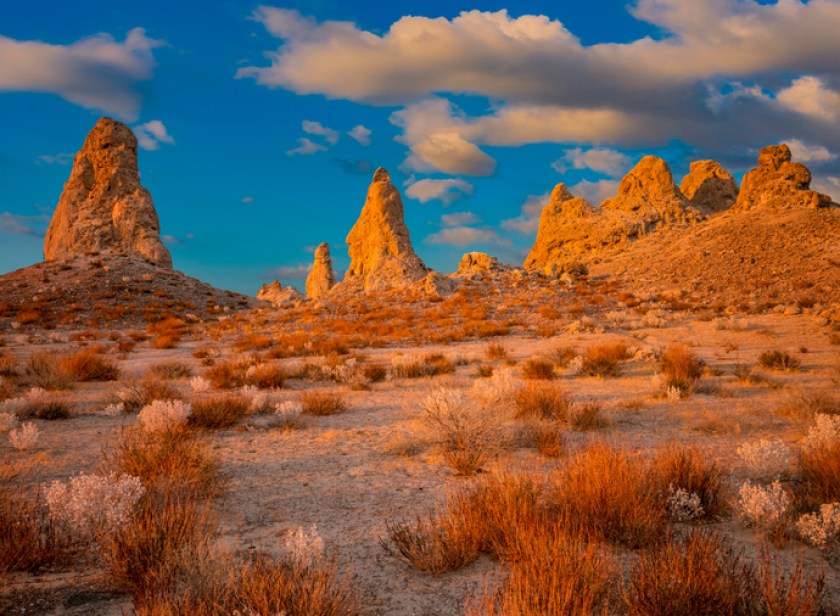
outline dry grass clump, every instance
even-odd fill
[[[828,415],[840,415],[840,398],[831,391],[825,390],[812,391],[803,389],[790,391],[787,395],[785,400],[779,409],[780,414],[809,420],[819,414]]]
[[[554,363],[554,365],[560,368],[567,368],[569,365],[578,355],[577,351],[573,347],[561,345],[559,345],[552,348],[547,354],[547,358]]]
[[[695,356],[686,346],[678,344],[667,347],[659,359],[659,369],[664,378],[663,386],[667,389],[674,388],[685,393],[690,392],[703,373],[704,363]]]
[[[801,363],[798,359],[783,351],[775,350],[762,352],[758,357],[758,362],[760,366],[767,369],[781,371],[794,371],[799,369]]]
[[[18,363],[16,358],[12,355],[0,354],[0,376],[5,377],[15,377],[18,373]]]
[[[345,411],[348,407],[347,403],[343,396],[339,393],[318,391],[306,391],[299,394],[298,399],[301,406],[301,412],[308,415],[321,416],[334,415]]]
[[[609,421],[603,416],[601,404],[595,401],[587,401],[574,407],[573,411],[570,416],[570,424],[573,429],[579,431],[594,431],[609,425]]]
[[[66,374],[69,379],[82,382],[101,381],[113,381],[120,378],[120,370],[114,362],[104,357],[94,349],[84,349],[72,355],[62,358],[60,362],[60,370]]]
[[[179,391],[170,385],[153,378],[146,377],[139,381],[132,380],[123,383],[117,397],[122,404],[126,413],[135,412],[157,400],[180,400],[182,396]]]
[[[244,379],[245,384],[257,387],[261,389],[270,389],[283,388],[286,377],[285,372],[279,364],[263,363],[251,367],[246,371]]]
[[[27,404],[18,410],[17,415],[20,420],[30,419],[38,419],[51,421],[68,419],[72,416],[73,407],[70,403],[62,399],[47,395],[28,400]]]
[[[567,447],[563,428],[561,424],[555,421],[539,421],[531,428],[535,445],[540,454],[549,458],[558,458],[565,454]]]
[[[489,343],[485,350],[485,355],[488,360],[508,360],[509,354],[505,346],[499,343]]]
[[[381,382],[385,380],[387,376],[387,370],[385,366],[381,364],[368,364],[363,366],[362,371],[363,378],[370,383]]]
[[[216,363],[216,364],[208,368],[205,374],[206,378],[210,381],[214,388],[221,389],[230,389],[242,387],[245,383],[245,376],[248,366],[241,361],[231,360]]]
[[[524,379],[543,380],[549,380],[555,378],[554,364],[547,360],[539,358],[531,358],[522,363],[522,375]]]
[[[428,376],[436,376],[446,374],[451,374],[455,372],[456,368],[455,362],[448,358],[442,354],[429,354],[423,358],[424,370],[424,374]]]
[[[174,379],[191,377],[193,372],[190,366],[185,363],[173,360],[174,361],[161,362],[153,365],[149,370],[150,374],[162,379]]]
[[[622,342],[615,342],[595,345],[588,347],[584,353],[579,373],[586,376],[607,377],[616,377],[620,375],[620,362],[627,358],[628,346]]]
[[[713,516],[720,514],[724,507],[723,491],[725,484],[724,470],[706,456],[696,447],[677,445],[670,445],[657,451],[652,459],[654,483],[658,485],[658,492],[665,494],[681,489],[690,494],[696,494],[703,509],[703,516]]]
[[[242,395],[224,394],[200,399],[192,402],[192,413],[189,419],[189,424],[195,427],[210,429],[227,428],[249,413],[250,401]]]
[[[397,359],[392,362],[392,373],[395,378],[419,378],[429,376],[435,376],[454,373],[457,367],[454,362],[442,354],[436,353],[434,354],[429,354],[422,358],[417,358]]]
[[[66,372],[61,369],[61,359],[53,355],[42,353],[34,355],[28,359],[24,367],[24,375],[28,383],[34,386],[49,390],[58,390],[71,388],[73,384],[73,380]]]
[[[573,523],[594,538],[601,538],[633,548],[649,544],[661,536],[667,524],[666,502],[652,478],[649,466],[638,456],[627,453],[602,443],[589,446],[576,453],[552,481],[553,496],[559,509]]]
[[[799,462],[801,477],[804,482],[802,489],[806,500],[815,504],[840,501],[840,441],[836,440],[832,442],[824,442],[802,450],[799,456]]]
[[[824,581],[822,575],[807,579],[800,559],[791,575],[786,576],[778,560],[764,549],[757,567],[748,561],[741,551],[735,549],[731,542],[717,533],[693,528],[685,537],[679,538],[669,534],[664,540],[644,550],[633,567],[622,595],[629,616],[669,616],[675,614],[690,616],[765,616],[769,615],[816,616],[821,613],[821,603]]]
[[[239,352],[262,350],[268,349],[272,346],[273,342],[270,337],[261,335],[248,335],[238,339],[235,345],[235,349]]]
[[[551,383],[528,383],[516,392],[514,399],[515,414],[516,418],[525,418],[532,417],[564,421],[568,419],[572,403],[570,398],[559,384]]]
[[[148,326],[147,331],[154,336],[151,342],[152,348],[159,349],[166,349],[175,348],[187,330],[187,324],[181,319],[171,316]]]

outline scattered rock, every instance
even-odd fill
[[[738,198],[739,189],[733,176],[718,163],[712,160],[691,162],[689,173],[683,178],[680,189],[686,198],[697,208],[708,213],[715,213],[723,211],[734,205]]]
[[[791,162],[791,153],[788,145],[783,144],[766,147],[759,152],[758,167],[745,174],[736,206],[740,209],[767,208],[781,209],[798,208],[825,208],[833,205],[830,197],[810,190],[811,174],[806,166],[799,163]]]
[[[70,177],[66,183],[45,238],[44,251],[46,261],[56,261],[91,252],[110,252],[139,255],[155,265],[172,268],[171,255],[160,239],[160,224],[149,192],[140,185],[137,157],[137,141],[131,130],[125,125],[109,118],[101,118],[88,135],[82,148],[75,157]]]
[[[380,167],[375,173],[361,215],[347,237],[347,241],[351,262],[343,283],[361,284],[364,291],[370,291],[403,288],[426,276],[429,270],[413,250],[408,230],[404,222],[404,209],[398,189],[391,183],[389,173]]]
[[[335,280],[329,247],[327,243],[321,243],[316,249],[314,255],[314,263],[312,269],[307,277],[305,286],[306,296],[311,299],[317,299],[325,296],[330,289],[335,285]]]
[[[503,264],[496,258],[486,253],[480,252],[469,252],[464,254],[459,264],[457,273],[461,275],[490,272],[498,272],[510,269],[509,267]]]
[[[437,272],[430,271],[427,275],[415,284],[416,290],[420,291],[431,297],[445,297],[452,294],[457,286],[455,282],[446,276]]]
[[[298,290],[290,286],[284,287],[276,280],[269,284],[262,285],[257,294],[257,299],[269,302],[277,306],[300,301],[305,298]]]

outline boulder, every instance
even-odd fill
[[[496,258],[486,253],[480,252],[469,252],[464,254],[459,264],[457,273],[461,275],[466,275],[480,273],[495,272],[508,270],[509,267],[503,264]]]
[[[94,252],[113,252],[130,255],[139,255],[151,263],[168,268],[172,267],[171,255],[160,239],[160,226],[150,193],[140,183],[137,154],[137,139],[126,125],[109,118],[101,118],[87,136],[84,145],[75,157],[73,167],[47,231],[44,243],[44,256],[47,261],[63,260],[82,254]]]
[[[257,294],[257,299],[269,302],[277,306],[301,301],[305,298],[298,290],[290,286],[284,287],[276,280],[269,284],[262,285]]]
[[[709,213],[717,213],[730,208],[737,201],[739,191],[738,186],[733,176],[718,163],[712,160],[702,160],[691,163],[689,173],[683,178],[680,189],[686,198],[690,200],[691,204],[700,210]]]
[[[311,299],[318,299],[324,297],[335,284],[335,280],[329,247],[327,243],[322,243],[315,249],[313,267],[307,277],[305,285],[306,296]]]

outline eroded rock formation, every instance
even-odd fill
[[[313,267],[307,277],[305,286],[306,296],[311,299],[316,299],[324,297],[335,284],[335,279],[332,264],[329,246],[327,243],[322,243],[315,249]]]
[[[680,189],[683,194],[696,208],[708,213],[715,213],[723,211],[731,207],[737,201],[739,191],[738,186],[733,176],[718,163],[712,160],[702,160],[691,163],[689,173],[683,178]]]
[[[509,268],[500,262],[497,258],[482,252],[469,252],[464,254],[459,264],[457,274],[464,275],[508,270]]]
[[[160,239],[160,226],[150,193],[140,185],[137,157],[137,141],[131,130],[125,125],[109,118],[101,118],[88,135],[82,148],[75,157],[70,177],[66,183],[45,238],[44,247],[45,259],[49,261],[71,258],[76,255],[93,252],[110,252],[139,255],[155,265],[172,268],[171,255]]]
[[[283,287],[277,279],[271,283],[262,285],[257,294],[257,299],[266,301],[278,306],[292,302],[296,302],[304,299],[304,296],[298,290],[291,286]]]

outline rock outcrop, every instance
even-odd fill
[[[303,300],[304,296],[298,290],[290,286],[284,287],[276,280],[269,284],[262,285],[257,294],[257,299],[269,302],[278,306]]]
[[[697,222],[704,217],[686,198],[674,182],[670,169],[665,161],[655,156],[645,156],[620,182],[617,197],[605,200],[601,205],[601,210],[623,212],[639,219],[644,223],[645,231],[649,231],[662,224],[688,224]]]
[[[739,191],[738,186],[733,176],[713,159],[691,162],[689,173],[683,178],[680,189],[686,198],[699,210],[709,213],[717,213],[730,208],[737,201]]]
[[[810,190],[811,174],[806,166],[799,163],[791,162],[791,151],[786,144],[765,147],[759,152],[758,167],[745,174],[736,206],[740,210],[748,210],[756,208],[786,209],[795,208],[822,208],[832,206],[832,201],[829,196]]]
[[[160,226],[150,193],[140,185],[137,156],[137,141],[131,130],[125,125],[109,118],[101,118],[88,135],[82,148],[75,157],[70,177],[66,183],[45,238],[44,253],[46,261],[64,260],[80,254],[95,252],[111,252],[139,256],[156,265],[172,268],[171,255],[160,239]]]
[[[318,299],[324,297],[335,284],[335,280],[329,247],[328,243],[322,243],[315,249],[313,267],[307,277],[305,285],[306,296],[311,299]]]
[[[359,218],[346,239],[351,260],[343,285],[358,284],[365,291],[370,291],[405,288],[425,276],[429,270],[413,250],[408,230],[404,221],[404,209],[398,189],[391,183],[389,173],[380,167],[375,173]]]
[[[464,254],[459,264],[457,273],[460,275],[469,275],[473,274],[503,271],[510,269],[509,267],[501,263],[497,258],[482,252],[469,252]]]

